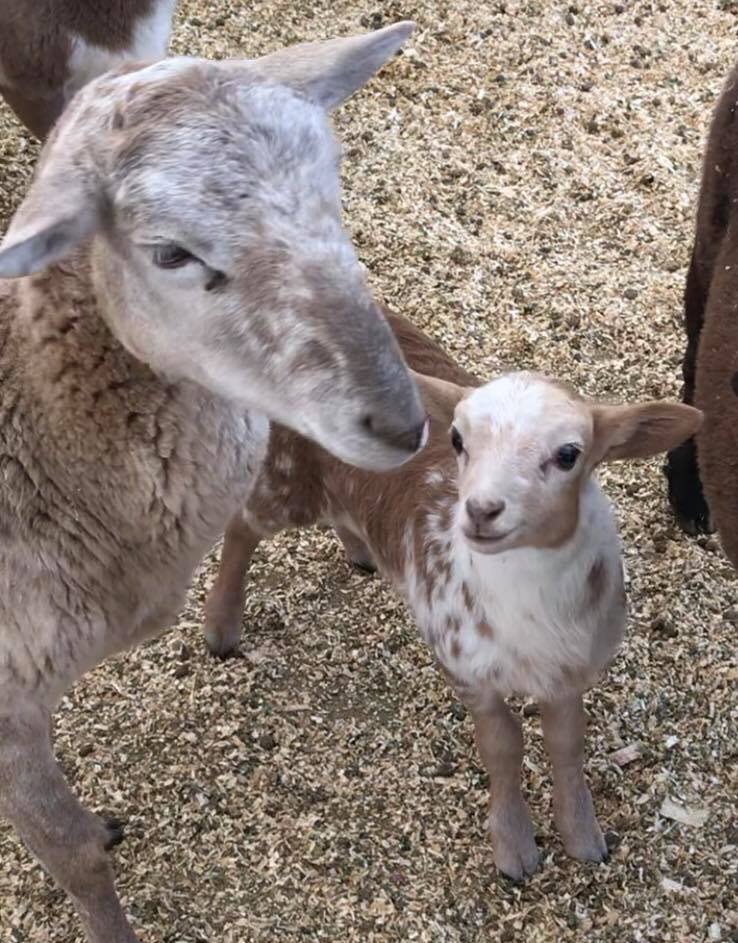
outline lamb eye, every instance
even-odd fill
[[[567,471],[573,468],[580,454],[580,450],[575,444],[566,444],[558,449],[555,456],[555,461],[558,468]]]
[[[199,261],[192,254],[185,249],[175,244],[161,244],[153,246],[152,260],[156,266],[163,269],[174,269],[182,267],[192,261]]]
[[[451,432],[451,443],[457,455],[460,455],[463,451],[464,448],[462,436],[456,428],[457,427],[452,427]]]

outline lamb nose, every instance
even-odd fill
[[[501,514],[505,507],[505,501],[492,501],[478,502],[473,499],[466,500],[466,510],[470,519],[475,525],[479,525],[493,521]]]

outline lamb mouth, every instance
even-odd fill
[[[483,536],[464,533],[465,539],[473,546],[481,549],[494,546],[507,538],[514,532],[515,527],[499,535],[493,535]]]

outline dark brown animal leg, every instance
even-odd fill
[[[714,529],[699,474],[696,439],[691,438],[668,454],[664,470],[667,478],[669,500],[680,527],[688,534],[695,535],[700,532],[711,533]],[[697,358],[704,317],[707,295],[702,267],[694,252],[688,274],[684,301],[687,344],[683,365],[683,401],[691,406],[694,402]]]
[[[48,98],[30,98],[7,86],[0,87],[0,92],[8,105],[22,123],[40,140],[44,140],[63,111],[65,104],[64,94],[60,92]]]
[[[45,868],[73,899],[90,943],[136,943],[136,938],[122,910],[114,885],[107,849],[118,834],[112,834],[104,822],[83,808],[69,788],[53,756],[49,732],[49,714],[34,705],[24,705],[14,700],[12,713],[0,713],[0,813],[8,819]]]
[[[209,593],[205,606],[205,619],[204,634],[208,647],[213,654],[224,657],[230,654],[238,647],[241,637],[246,575],[253,555],[262,538],[246,522],[240,513],[230,521],[226,530],[217,578]]]
[[[702,334],[697,375],[696,403],[704,413],[704,423],[698,434],[700,473],[724,550],[734,566],[738,567],[738,321],[735,310],[735,299],[738,295],[738,268],[726,264],[716,276],[714,302],[711,294],[710,311]]]

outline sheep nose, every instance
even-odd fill
[[[495,501],[477,501],[471,498],[466,501],[466,512],[471,522],[478,527],[493,521],[501,514],[505,507],[505,502],[501,500]]]
[[[378,417],[371,414],[366,414],[361,421],[362,428],[396,448],[411,454],[424,447],[428,439],[429,425],[429,419],[424,416],[423,421],[409,428],[399,429],[394,428],[387,422]]]

